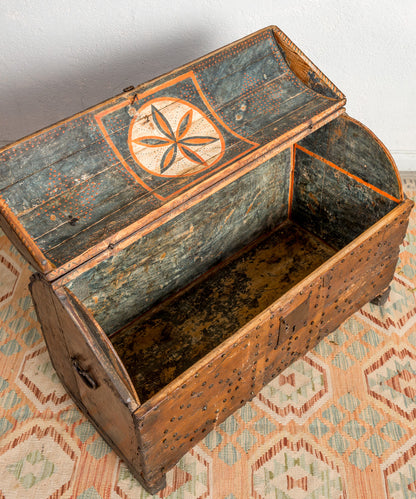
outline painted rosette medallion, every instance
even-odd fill
[[[216,125],[197,107],[185,101],[172,98],[160,98],[149,101],[137,111],[131,123],[129,133],[129,145],[131,153],[136,162],[144,169],[154,175],[172,177],[193,175],[212,166],[220,160],[224,153],[225,147],[224,139]]]

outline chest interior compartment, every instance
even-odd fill
[[[79,275],[65,285],[92,314],[109,338],[127,370],[142,402],[147,400],[233,334],[400,203],[401,194],[400,187],[389,157],[366,129],[355,120],[342,116],[262,164],[142,237],[118,253]]]

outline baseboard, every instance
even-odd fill
[[[395,161],[400,172],[416,171],[416,151],[406,150],[408,151],[396,151],[392,150],[391,153]]]

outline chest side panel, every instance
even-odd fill
[[[140,407],[135,414],[142,429],[143,452],[147,462],[152,464],[152,471],[155,475],[171,467],[196,443],[231,414],[254,396],[268,383],[299,357],[315,346],[318,341],[333,330],[355,311],[386,288],[392,278],[397,261],[399,248],[405,234],[410,210],[413,203],[405,202],[310,276],[275,303],[263,314],[249,323],[230,339],[160,393]],[[276,383],[285,382],[283,378]]]
[[[334,120],[307,137],[300,141],[299,145],[330,161],[350,174],[359,177],[364,181],[398,199],[402,198],[402,191],[400,179],[392,157],[388,151],[372,132],[360,123],[350,117],[344,116]]]
[[[291,216],[293,220],[339,249],[347,244],[390,211],[397,205],[397,201],[392,200],[334,168],[326,163],[302,150],[297,149],[294,173],[294,190]]]

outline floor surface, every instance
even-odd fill
[[[233,499],[256,498],[327,499],[416,498],[416,213],[412,213],[409,229],[403,245],[389,300],[383,308],[367,304],[314,349],[273,380],[256,398],[227,419],[191,450],[168,475],[168,486],[155,497],[192,499],[196,498]],[[150,498],[132,477],[123,464],[76,408],[62,387],[51,365],[27,287],[31,271],[4,235],[0,235],[0,497],[25,499],[68,498],[91,499]],[[405,190],[410,198],[416,199],[416,175],[403,175]]]

